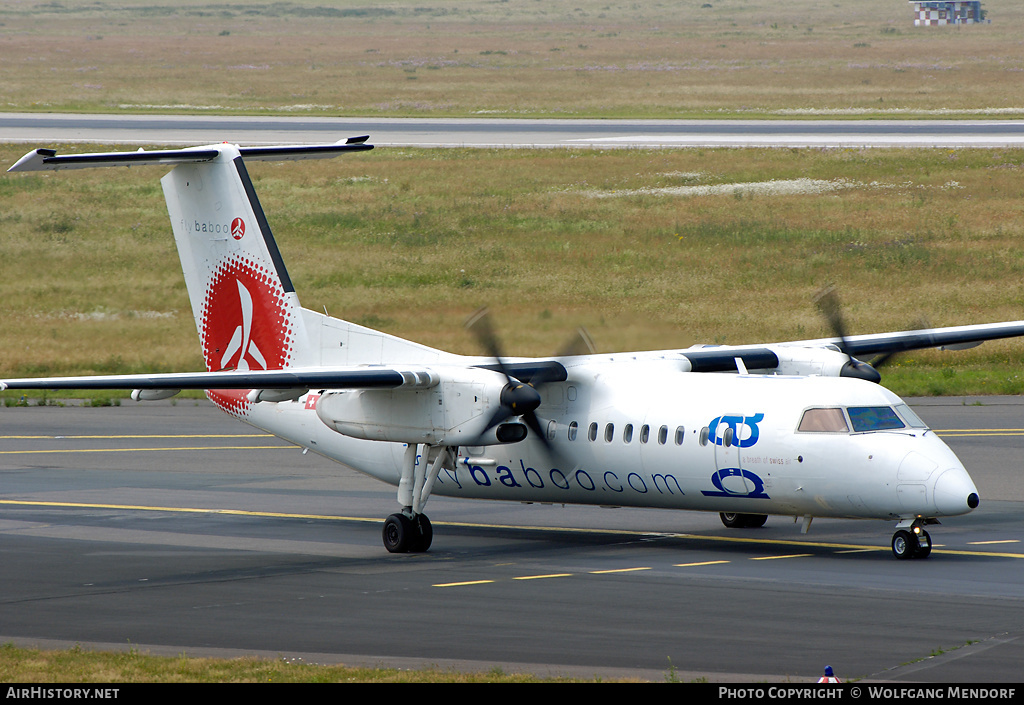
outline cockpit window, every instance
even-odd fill
[[[849,407],[848,411],[854,431],[860,432],[897,429],[907,427],[891,407]]]
[[[916,415],[906,404],[899,404],[894,408],[910,428],[920,428],[924,429],[928,428],[927,424]]]
[[[842,409],[836,408],[813,408],[805,411],[798,427],[798,431],[803,432],[845,433],[849,431]]]

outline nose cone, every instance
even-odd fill
[[[966,470],[961,467],[946,469],[936,479],[934,489],[934,500],[938,515],[952,516],[968,513],[977,507],[980,502],[976,487]]]

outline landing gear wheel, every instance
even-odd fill
[[[720,513],[721,522],[728,528],[758,528],[764,525],[767,519],[767,515],[758,514],[728,513],[723,513]]]
[[[423,552],[428,550],[432,542],[432,526],[426,515],[421,514],[412,519],[401,513],[396,513],[388,517],[384,524],[382,532],[383,543],[390,553]]]
[[[425,552],[430,548],[432,541],[432,526],[427,516],[420,513],[412,523],[412,528],[415,539],[412,546],[409,549],[410,552]]]
[[[932,546],[930,536],[926,531],[922,530],[917,538],[918,547],[914,557],[922,559],[928,557],[931,551]]]
[[[910,532],[903,530],[899,530],[894,533],[892,540],[892,551],[894,556],[898,559],[903,560],[912,558],[916,556],[919,550],[917,538]]]
[[[411,520],[403,514],[392,514],[385,521],[382,532],[384,546],[390,553],[403,553],[410,551],[414,540],[418,535]]]

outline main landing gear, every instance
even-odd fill
[[[892,538],[892,551],[894,556],[900,560],[919,558],[927,558],[931,551],[932,547],[930,536],[922,527],[917,519],[908,526],[904,526],[904,522],[900,523]]]
[[[757,528],[761,527],[766,523],[767,515],[759,514],[729,513],[721,512],[720,517],[725,527],[730,528]]]
[[[389,516],[385,521],[382,533],[383,542],[387,550],[393,553],[416,552],[424,552],[428,550],[432,542],[432,525],[425,514],[421,514],[410,517],[401,512]]]
[[[406,448],[398,490],[398,502],[403,508],[401,512],[390,515],[383,524],[382,537],[385,548],[391,553],[426,552],[431,546],[433,533],[431,524],[423,509],[439,472],[444,468],[453,469],[458,449],[453,447],[409,444]]]

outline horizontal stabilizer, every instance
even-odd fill
[[[42,148],[31,151],[14,164],[8,171],[19,172],[116,166],[173,165],[188,163],[208,162],[216,158],[221,152],[216,146],[163,150],[77,154],[60,156],[55,150]],[[364,143],[368,136],[351,138],[332,144],[310,145],[293,145],[238,148],[241,155],[246,160],[276,161],[332,158],[347,152],[372,150],[373,146]]]
[[[318,145],[295,145],[260,147],[241,147],[239,150],[242,157],[247,160],[275,161],[294,160],[323,159],[332,158],[347,152],[369,151],[375,147],[362,143],[369,138],[365,136],[350,139],[336,144]]]

